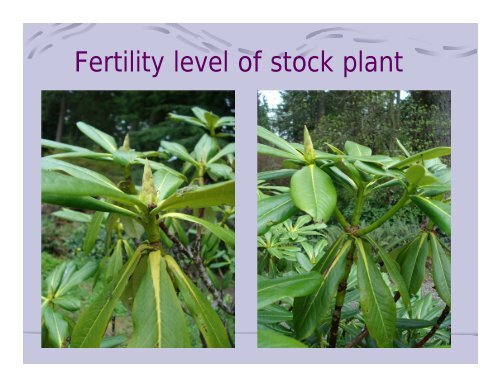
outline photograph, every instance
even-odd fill
[[[327,90],[293,91],[263,90],[258,93],[258,137],[257,226],[258,348],[451,348],[451,92],[422,90]]]
[[[234,348],[235,297],[235,96],[233,91],[46,91],[42,92],[41,141],[41,279],[41,348]]]

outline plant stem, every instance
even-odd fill
[[[347,221],[343,215],[338,208],[336,208],[334,214],[341,226],[346,230],[348,230],[350,227],[349,223]]]
[[[351,222],[352,226],[357,226],[359,223],[361,216],[364,200],[365,185],[361,183],[358,187],[356,200],[355,207]]]
[[[333,348],[336,347],[341,316],[341,310],[344,303],[347,286],[347,282],[351,269],[353,262],[353,250],[352,248],[347,257],[345,270],[344,275],[337,289],[337,292],[334,309],[332,313],[332,320],[330,330],[329,343],[329,347]]]
[[[400,209],[405,205],[409,198],[410,192],[405,192],[405,193],[396,204],[389,209],[385,214],[368,226],[356,232],[356,236],[361,236],[369,233],[378,228],[390,218]]]
[[[418,343],[413,346],[415,348],[422,348],[427,342],[437,331],[448,315],[450,311],[450,307],[446,305],[441,314],[432,328]]]

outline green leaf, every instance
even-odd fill
[[[125,343],[127,339],[125,335],[119,334],[121,335],[110,336],[106,337],[101,341],[100,348],[113,348],[118,347]]]
[[[401,273],[407,285],[409,291],[411,295],[417,293],[423,282],[425,275],[425,264],[428,254],[427,233],[424,233],[413,241],[408,248],[404,252],[404,256],[402,257],[401,268]]]
[[[87,223],[91,221],[92,216],[86,213],[81,212],[72,210],[70,209],[63,208],[63,209],[52,213],[52,215],[63,219],[68,221],[77,222],[82,222]]]
[[[216,163],[212,163],[207,165],[207,171],[210,176],[213,180],[225,179],[229,179],[234,178],[234,176],[233,169],[229,166],[224,164]]]
[[[159,203],[158,207],[150,213],[155,214],[164,209],[171,209],[190,208],[194,209],[199,208],[205,208],[214,206],[227,205],[234,206],[234,202],[235,185],[234,180],[208,185],[197,188],[182,190],[182,189]]]
[[[311,270],[321,273],[324,279],[316,290],[308,296],[295,298],[293,309],[295,336],[299,339],[304,339],[312,335],[321,322],[324,316],[328,313],[339,284],[344,274],[347,256],[351,249],[352,241],[348,240],[344,243],[345,237],[343,236],[338,238],[336,242],[332,244],[323,256]]]
[[[63,347],[66,341],[66,337],[68,336],[68,324],[62,315],[57,312],[55,312],[53,308],[49,306],[45,306],[42,310],[43,321],[46,328],[48,332],[48,337],[51,347],[59,348]]]
[[[149,253],[147,270],[135,297],[132,313],[134,328],[133,334],[128,346],[134,348],[144,347],[159,348],[183,348],[191,346],[189,334],[185,317],[180,303],[166,268],[166,264],[159,250]]]
[[[110,189],[120,192],[120,189],[110,180],[106,177],[89,169],[85,168],[66,162],[54,158],[48,157],[42,157],[42,170],[53,171],[61,171],[70,175],[71,176],[98,184]]]
[[[271,324],[290,321],[293,319],[292,313],[284,308],[278,305],[274,305],[272,304],[258,311],[258,322],[261,324]]]
[[[292,338],[273,331],[267,330],[258,330],[258,347],[261,348],[307,348],[307,346],[297,340]]]
[[[99,347],[104,334],[117,302],[125,288],[130,277],[132,275],[142,253],[150,247],[141,244],[133,256],[114,279],[104,287],[102,291],[79,317],[73,331],[71,343],[71,348],[84,348]]]
[[[288,178],[292,176],[296,171],[295,169],[283,169],[279,170],[267,171],[258,173],[258,175],[257,179],[260,180],[264,180],[264,181],[277,179]]]
[[[411,312],[411,306],[410,295],[405,281],[401,273],[397,262],[390,256],[386,250],[379,245],[370,237],[366,236],[365,238],[376,248],[380,257],[383,262],[386,269],[391,279],[396,286],[401,296],[402,301],[408,311]]]
[[[312,216],[315,222],[327,222],[335,210],[337,198],[336,190],[330,177],[315,164],[305,166],[294,174],[291,179],[290,193],[295,206]]]
[[[308,273],[278,278],[276,279],[270,279],[259,276],[258,279],[258,309],[261,309],[277,301],[286,297],[298,297],[308,295],[317,289],[323,280],[323,276],[317,272],[310,272]]]
[[[85,148],[77,146],[67,144],[55,141],[44,139],[42,139],[41,142],[42,147],[54,149],[59,150],[61,150],[65,152],[70,152],[93,153],[93,152]]]
[[[138,239],[142,236],[144,232],[144,228],[143,227],[139,222],[134,219],[127,217],[123,216],[119,216],[120,221],[126,234],[131,238],[135,238]]]
[[[289,157],[298,159],[302,160],[304,159],[303,154],[296,150],[294,146],[275,134],[268,130],[258,125],[257,132],[258,136],[263,139],[281,149],[288,153],[289,153]]]
[[[97,183],[51,171],[42,170],[42,195],[55,196],[77,197],[94,196],[99,196],[108,197],[127,204],[137,204],[144,208],[144,205],[136,196],[128,195],[118,190],[113,189]]]
[[[113,280],[118,274],[121,270],[123,266],[123,256],[122,239],[118,239],[112,253],[108,260],[106,267],[105,276],[105,281],[108,282]]]
[[[57,297],[52,300],[54,304],[68,311],[72,312],[78,310],[80,307],[80,301],[78,298],[71,296],[64,296],[62,297]]]
[[[412,201],[438,226],[441,230],[449,236],[451,236],[451,203],[446,203],[430,199],[425,197],[419,196],[411,196]]]
[[[185,304],[204,338],[209,348],[227,348],[231,347],[227,333],[222,322],[217,314],[212,308],[206,297],[182,271],[173,258],[169,255],[165,256],[168,267],[181,294]]]
[[[154,173],[153,178],[155,186],[158,191],[158,200],[160,201],[168,197],[173,193],[184,183],[184,179],[165,170],[159,170]]]
[[[385,283],[383,278],[379,270],[372,259],[367,253],[361,239],[356,239],[357,269],[357,278],[360,295],[360,303],[363,316],[370,335],[376,342],[378,347],[392,347],[396,321],[396,307],[389,289]]]
[[[447,156],[451,154],[451,147],[435,147],[437,148],[430,149],[413,155],[391,166],[391,167],[396,168],[400,168],[411,164],[444,156]]]
[[[451,307],[451,262],[449,257],[443,250],[435,234],[430,232],[430,239],[429,241],[431,249],[432,269],[432,273],[435,287],[439,295],[448,306]]]
[[[294,155],[287,152],[274,147],[269,146],[264,144],[258,143],[257,146],[257,150],[258,154],[273,157],[289,159],[293,157],[294,157]],[[299,161],[302,165],[306,162],[301,158],[296,157],[292,159],[295,161]]]
[[[227,145],[208,161],[208,163],[213,163],[226,156],[235,152],[235,143],[230,143]]]
[[[189,153],[183,145],[173,142],[161,141],[161,146],[168,154],[188,163],[195,165],[199,164]]]
[[[89,255],[94,246],[100,231],[102,222],[104,218],[104,212],[95,212],[92,217],[92,219],[87,228],[85,236],[83,242],[83,249],[84,253]]]
[[[193,153],[194,158],[198,161],[205,164],[216,152],[217,154],[218,147],[218,143],[217,139],[205,133],[199,140],[195,146]]]
[[[223,241],[230,246],[234,248],[235,242],[235,237],[234,232],[229,229],[224,228],[219,225],[191,215],[180,213],[168,213],[161,217],[166,218],[170,217],[202,225],[207,229]]]
[[[258,201],[258,235],[261,235],[267,232],[273,225],[278,224],[286,220],[296,213],[297,209],[293,202],[289,193],[278,194]]]
[[[118,150],[113,153],[113,161],[119,165],[123,166],[127,166],[135,162],[135,161],[140,155],[141,154],[134,151],[132,151]]]
[[[64,206],[79,209],[84,209],[108,212],[117,213],[130,217],[139,218],[138,214],[126,209],[113,204],[90,197],[70,197],[62,195],[46,194],[42,194],[42,202],[50,204]]]
[[[411,156],[407,149],[404,146],[399,140],[400,139],[396,139],[396,142],[397,144],[406,156],[406,157],[410,157]]]
[[[115,152],[117,149],[117,145],[115,139],[111,136],[83,122],[77,122],[77,126],[82,133],[83,133],[100,146],[107,151],[111,153]]]
[[[85,265],[75,272],[61,283],[61,286],[57,289],[56,296],[60,297],[64,295],[71,289],[80,284],[85,280],[93,275],[96,271],[98,267],[98,263],[94,261],[85,263]]]
[[[419,165],[413,165],[406,170],[405,175],[406,178],[410,185],[415,186],[417,186],[420,180],[424,177],[425,173],[425,169],[423,166]]]
[[[172,113],[169,113],[169,118],[175,121],[179,121],[183,122],[200,127],[205,128],[206,126],[205,122],[191,116],[185,116]]]
[[[360,156],[358,157],[371,156],[373,151],[369,148],[351,141],[346,141],[345,145],[344,147],[347,154],[351,156]]]

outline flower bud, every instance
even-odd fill
[[[140,198],[145,204],[149,206],[157,204],[157,193],[154,184],[153,174],[150,166],[149,162],[145,162],[142,184],[142,188]]]
[[[308,130],[306,126],[304,126],[304,157],[307,163],[313,163],[315,159],[315,152],[311,138]]]

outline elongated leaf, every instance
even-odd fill
[[[125,343],[127,339],[125,335],[117,335],[113,336],[110,336],[106,337],[101,341],[100,348],[113,348],[118,347]]]
[[[81,212],[72,210],[70,209],[63,208],[63,209],[52,213],[52,215],[69,221],[78,222],[82,222],[87,223],[91,221],[92,216],[86,213]]]
[[[297,207],[295,206],[289,193],[284,193],[263,199],[258,202],[258,235],[261,235],[267,232],[273,225],[281,223],[289,218],[297,212]]]
[[[423,166],[419,165],[413,165],[406,170],[405,175],[406,178],[410,185],[415,186],[417,186],[420,180],[424,177],[425,173],[425,169]]]
[[[161,145],[162,147],[168,154],[178,158],[183,161],[188,162],[196,166],[198,162],[191,156],[184,146],[175,142],[161,141]]]
[[[323,280],[323,276],[317,272],[310,272],[308,273],[274,279],[269,279],[258,276],[258,309],[261,309],[277,301],[286,297],[297,297],[309,295],[318,288]]]
[[[315,165],[311,164],[304,167],[293,175],[291,179],[290,193],[295,206],[312,216],[315,222],[327,222],[335,210],[337,198],[336,190],[330,177],[325,172]]]
[[[293,319],[292,313],[284,308],[278,305],[274,305],[272,304],[258,311],[258,320],[259,324],[271,324],[289,321]]]
[[[56,295],[57,297],[61,297],[65,295],[69,290],[80,284],[85,280],[90,277],[96,272],[98,266],[98,262],[92,261],[85,264],[85,265],[75,272],[71,273],[73,274],[65,280],[57,290]]]
[[[170,217],[202,225],[216,236],[232,247],[234,247],[235,243],[235,237],[234,232],[229,229],[221,227],[218,224],[212,223],[201,218],[181,213],[168,213],[162,217],[166,218]]]
[[[227,145],[210,159],[208,163],[213,163],[217,161],[223,157],[228,155],[229,154],[233,154],[235,151],[235,143],[231,143]]]
[[[117,240],[117,241],[112,253],[108,260],[106,267],[105,276],[105,281],[108,282],[112,281],[119,273],[123,266],[123,252],[122,243],[123,243],[121,239]]]
[[[411,295],[417,293],[423,282],[425,275],[425,264],[428,253],[427,234],[426,232],[412,242],[402,258],[401,267],[401,273],[407,285],[409,291]]]
[[[102,222],[104,218],[104,212],[97,212],[93,214],[92,219],[87,228],[85,236],[83,242],[83,249],[84,253],[89,255],[94,246],[100,231]]]
[[[217,314],[212,308],[208,300],[186,275],[185,275],[172,257],[167,255],[166,259],[169,270],[172,274],[175,282],[190,313],[203,336],[209,348],[226,348],[231,347],[227,333],[222,322]]]
[[[110,180],[106,177],[89,169],[82,167],[57,159],[49,157],[42,157],[42,170],[55,171],[61,171],[70,175],[77,178],[95,183],[117,191],[121,190]]]
[[[289,157],[298,159],[303,161],[303,156],[294,146],[275,134],[266,129],[262,127],[258,126],[257,131],[258,136],[263,139],[290,154]]]
[[[263,144],[259,143],[258,142],[257,147],[258,154],[273,157],[289,159],[295,155],[293,155],[286,151],[273,147]],[[294,158],[295,161],[298,161],[303,164],[305,162],[304,161],[298,158]]]
[[[65,271],[68,266],[69,263],[64,262],[64,263],[59,264],[49,275],[46,280],[48,293],[51,294],[56,293],[61,284],[62,279]],[[74,263],[70,263],[73,266],[74,266]]]
[[[400,168],[407,165],[418,162],[423,162],[424,160],[428,160],[440,157],[447,156],[451,154],[451,147],[435,147],[437,148],[430,149],[413,155],[399,162],[392,166],[394,168]]]
[[[94,182],[89,181],[55,172],[42,170],[42,195],[57,196],[75,197],[98,196],[109,197],[121,202],[128,204],[137,204],[143,207],[145,206],[137,197],[123,193],[119,190],[112,189]]]
[[[445,233],[449,236],[451,236],[451,203],[445,203],[420,196],[411,196],[412,201]]]
[[[162,210],[167,209],[192,208],[192,209],[201,208],[205,208],[213,206],[228,205],[234,205],[235,200],[234,196],[235,190],[235,185],[234,180],[214,184],[192,189],[180,190],[166,199],[159,203],[158,207],[151,212],[154,214]]]
[[[360,303],[363,316],[370,335],[376,342],[378,347],[392,347],[395,330],[396,320],[396,307],[392,295],[376,265],[365,249],[362,240],[356,238],[357,270],[357,278],[360,295]]]
[[[389,255],[385,249],[381,247],[370,237],[365,238],[377,249],[378,253],[384,264],[391,279],[396,286],[401,296],[402,301],[408,311],[411,312],[410,295],[405,281],[400,271],[400,269],[396,261]]]
[[[125,288],[130,277],[132,275],[142,253],[150,247],[145,245],[141,245],[133,256],[122,269],[115,279],[105,286],[102,291],[81,315],[78,319],[73,331],[71,343],[71,348],[99,347],[99,346],[116,304]]]
[[[295,298],[293,310],[295,334],[296,338],[300,339],[304,339],[313,334],[327,312],[329,312],[332,301],[345,270],[347,255],[351,249],[352,241],[348,240],[344,243],[345,237],[340,237],[337,242],[333,243],[316,265],[311,270],[321,273],[324,278],[321,284],[314,292],[307,296]]]
[[[433,326],[436,322],[437,319],[430,320],[420,319],[402,319],[398,318],[396,321],[396,328],[401,329],[410,330],[415,329],[419,329]]]
[[[184,179],[176,175],[170,173],[166,170],[159,170],[154,173],[153,178],[155,187],[158,192],[158,200],[160,201],[168,197],[173,193],[184,183]]]
[[[84,209],[108,212],[123,214],[123,215],[136,218],[140,215],[131,211],[113,204],[90,197],[70,197],[62,195],[46,194],[42,194],[42,202],[50,204],[64,206],[79,209]]]
[[[261,348],[307,348],[307,346],[297,340],[274,331],[266,330],[258,330],[258,347]]]
[[[266,181],[269,180],[287,178],[291,177],[296,171],[295,169],[283,169],[279,170],[267,171],[258,173],[258,175],[257,179]]]
[[[92,153],[92,151],[82,147],[67,144],[55,141],[44,139],[42,139],[41,142],[42,147],[60,150],[67,152],[85,152]]]
[[[43,321],[46,328],[47,328],[49,341],[52,347],[59,348],[63,347],[66,341],[68,334],[68,323],[61,314],[57,312],[50,306],[45,306],[42,310]]]
[[[371,149],[367,147],[351,141],[346,141],[345,146],[345,150],[348,155],[353,156],[370,156],[372,155],[372,151]]]
[[[207,134],[204,134],[197,143],[192,153],[195,159],[199,162],[206,163],[213,155],[217,153],[218,147],[218,143],[217,139]]]
[[[175,121],[179,121],[183,122],[200,127],[205,128],[206,125],[205,122],[201,121],[198,119],[194,117],[189,116],[185,116],[172,113],[169,113],[169,118]]]
[[[61,297],[57,297],[53,299],[53,303],[58,306],[64,309],[72,312],[78,310],[80,307],[80,301],[78,298],[71,296],[65,296]]]
[[[447,305],[451,307],[451,262],[449,257],[443,250],[435,234],[431,233],[429,241],[431,249],[432,267],[432,273],[435,287],[439,295]]]
[[[229,179],[234,178],[234,176],[233,169],[229,166],[224,164],[218,163],[212,163],[207,165],[207,171],[210,176],[213,180],[225,179]]]
[[[142,347],[161,348],[182,348],[191,346],[186,320],[172,283],[166,269],[166,264],[159,250],[149,253],[147,270],[135,297],[132,313],[134,328],[133,334],[128,346],[134,348]]]
[[[113,153],[113,161],[119,165],[123,166],[127,166],[133,163],[138,157],[142,155],[142,154],[134,151],[128,150],[127,151],[119,149],[114,152]]]
[[[107,151],[111,153],[115,152],[117,149],[117,145],[115,139],[111,136],[83,122],[77,122],[77,126],[82,133],[83,133],[100,146]]]

